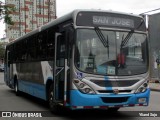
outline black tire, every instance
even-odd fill
[[[108,111],[111,112],[116,112],[121,108],[117,107],[114,107],[116,108],[108,108]]]
[[[14,83],[14,88],[16,96],[19,96],[20,95],[20,91],[18,89],[18,82],[17,79]]]
[[[60,114],[60,106],[53,101],[53,96],[54,94],[53,89],[53,85],[51,85],[49,90],[48,93],[48,101],[49,107],[51,112],[58,114]]]

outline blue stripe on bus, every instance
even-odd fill
[[[45,85],[38,84],[34,83],[21,80],[18,80],[18,85],[20,86],[18,86],[20,91],[24,92],[36,97],[40,98],[44,100],[46,100],[46,94],[45,90],[46,92]]]
[[[106,90],[113,90],[112,87],[113,86],[109,87],[106,87]],[[109,79],[108,76],[105,76],[104,79],[106,81],[110,80]]]

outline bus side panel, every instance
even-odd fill
[[[27,93],[33,96],[46,100],[46,98],[45,85],[43,85],[35,83],[25,81],[21,80],[18,81],[19,85],[19,90],[23,92]]]
[[[14,69],[14,75],[17,75],[18,85],[19,85],[18,88],[20,91],[24,92],[36,97],[46,100],[46,83],[48,79],[52,79],[53,78],[51,65],[52,65],[53,61],[51,64],[49,61],[44,61],[42,62],[34,62],[22,63],[18,63],[14,66],[13,71]]]
[[[42,68],[42,72],[44,80],[44,83],[45,85],[48,79],[53,80],[53,61],[42,61],[41,64]]]

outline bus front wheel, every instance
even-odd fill
[[[116,112],[121,108],[117,107],[114,107],[116,108],[108,108],[108,111],[111,112]]]
[[[60,109],[58,105],[54,102],[53,98],[54,98],[53,85],[51,85],[49,91],[48,96],[48,100],[50,111],[58,114],[59,112],[60,114]]]

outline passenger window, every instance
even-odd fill
[[[51,29],[48,31],[47,47],[47,54],[48,58],[53,58],[54,54],[55,42],[55,31]]]

